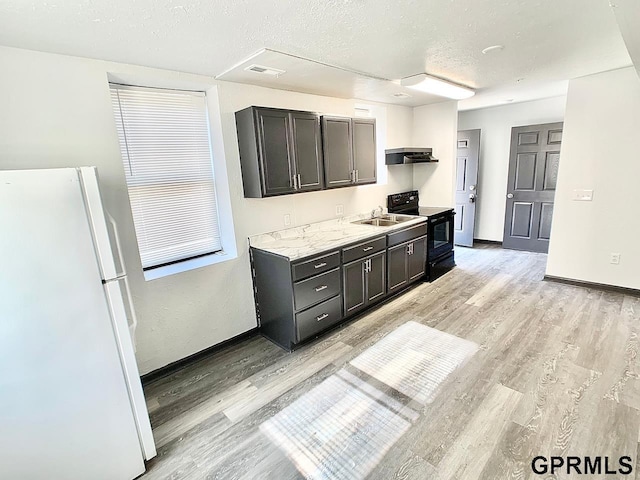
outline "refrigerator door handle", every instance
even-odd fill
[[[120,243],[119,232],[117,223],[110,213],[106,212],[107,217],[113,229],[115,243],[118,256],[118,260],[122,269],[122,273],[117,273],[117,279],[123,281],[125,289],[131,320],[131,324],[129,325],[129,329],[134,349],[136,351],[135,333],[137,328],[138,322],[136,312],[134,306],[130,287],[123,259],[122,249]]]
[[[117,273],[117,277],[126,277],[126,269],[124,263],[124,259],[120,242],[118,226],[116,221],[108,211],[106,211],[106,215],[113,229],[116,248],[118,256],[118,261],[122,270],[121,273]],[[126,282],[127,291],[129,291],[128,282]]]
[[[109,281],[104,285],[119,355],[129,394],[129,398],[137,428],[138,435],[144,458],[148,460],[157,454],[146,404],[135,357],[133,341],[125,332],[127,325],[127,314],[124,302],[124,296],[119,283],[121,281],[126,284],[126,276],[120,279]]]
[[[135,333],[137,328],[138,323],[137,316],[133,303],[128,277],[126,275],[121,278],[124,284],[131,320],[131,324],[129,325],[129,329],[133,346],[135,351],[137,350],[136,347]]]

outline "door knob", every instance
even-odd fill
[[[507,198],[511,199],[515,196],[511,193],[508,193],[507,196]]]

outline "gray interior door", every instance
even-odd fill
[[[472,247],[473,243],[476,210],[478,170],[480,141],[480,129],[458,131],[457,142],[456,177],[455,196],[454,243],[458,245]]]
[[[563,127],[563,122],[512,128],[503,246],[507,248],[547,253],[550,235],[558,170]]]

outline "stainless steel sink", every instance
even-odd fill
[[[408,215],[392,214],[384,214],[375,218],[392,221],[396,223],[400,223],[405,222],[411,220],[415,218],[416,217]]]
[[[384,214],[374,218],[355,221],[351,223],[357,224],[377,226],[391,226],[411,220],[417,217],[409,215],[391,214]]]
[[[400,222],[382,218],[376,218],[372,219],[369,219],[356,221],[351,223],[359,224],[377,226],[390,226],[398,224]]]

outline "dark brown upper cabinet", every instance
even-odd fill
[[[375,119],[323,116],[322,122],[323,153],[326,188],[333,188],[376,183],[376,142]]]
[[[235,113],[245,198],[258,198],[323,189],[323,175],[319,116],[314,113],[257,107],[250,107]]]

